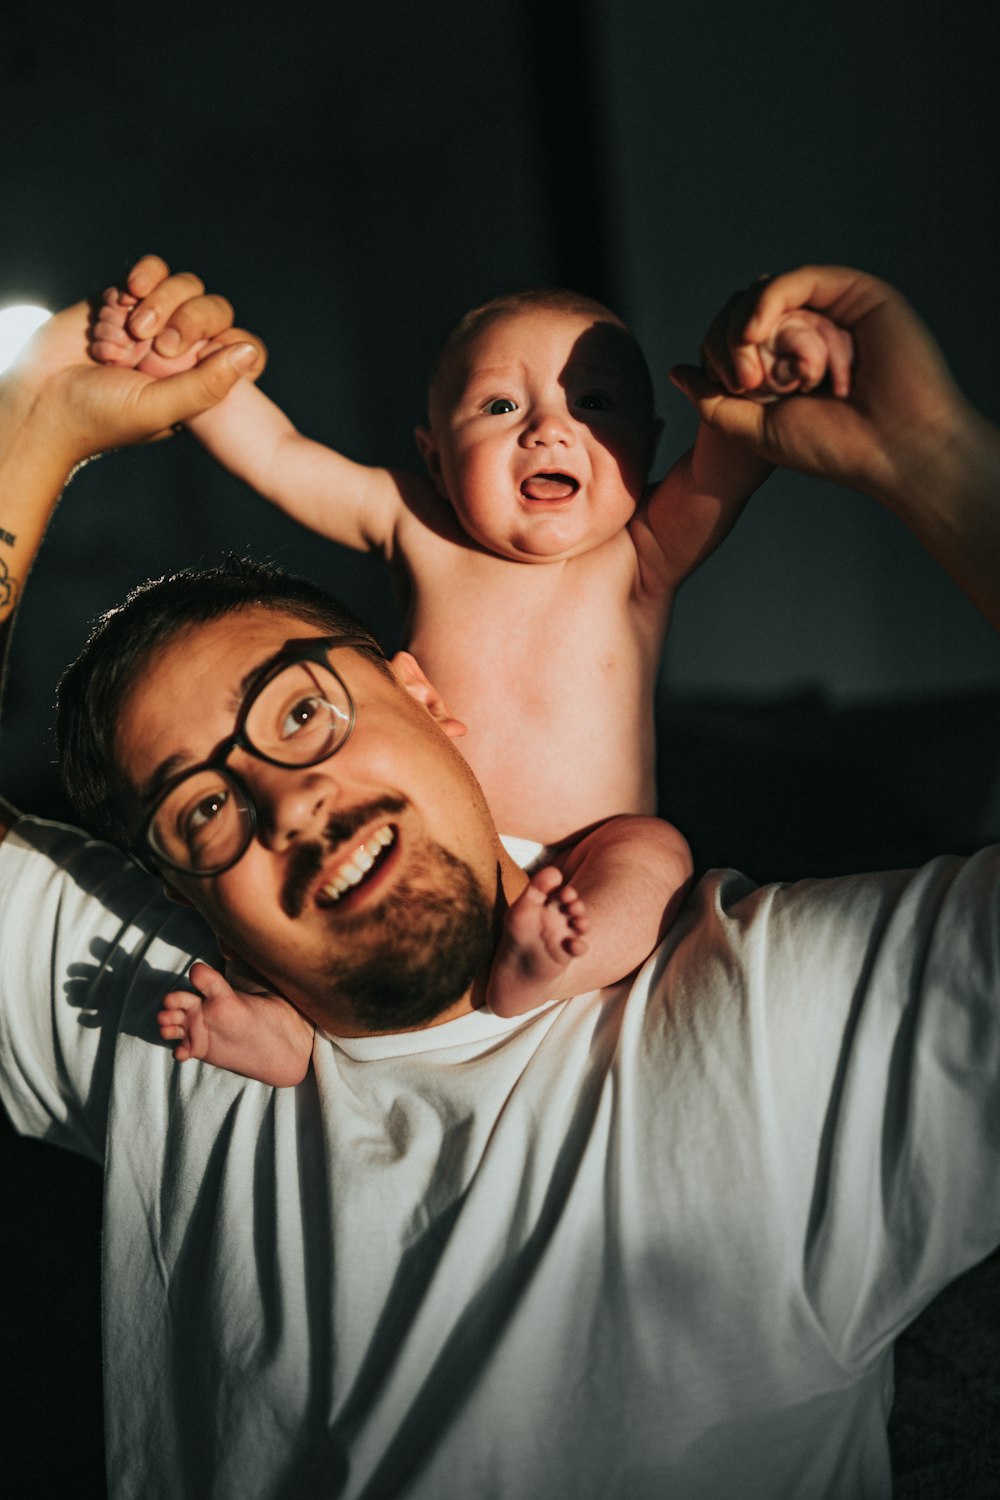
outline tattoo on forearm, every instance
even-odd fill
[[[16,600],[17,588],[17,580],[11,577],[5,564],[0,557],[0,609],[5,609],[13,606]]]
[[[0,541],[12,546],[16,544],[16,536],[8,532],[2,528],[0,528]]]

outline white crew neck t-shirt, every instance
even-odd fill
[[[891,1341],[942,1285],[999,1242],[998,851],[904,873],[758,890],[731,871],[707,876],[635,983],[507,1020],[480,1012],[423,1032],[338,1041],[318,1035],[310,1075],[297,1089],[274,1089],[193,1062],[178,1067],[155,1033],[155,1010],[196,952],[212,955],[206,931],[116,852],[57,826],[22,819],[0,850],[0,1049],[5,1101],[20,1130],[81,1150],[105,1166],[103,1315],[109,1474],[113,1500],[333,1500],[521,1500],[564,1496],[579,1500],[857,1500],[890,1494],[885,1422],[891,1397]]]

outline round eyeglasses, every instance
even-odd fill
[[[269,764],[289,769],[309,767],[325,760],[342,748],[356,724],[356,707],[346,684],[327,659],[332,648],[374,646],[368,637],[336,636],[291,643],[256,682],[241,705],[234,732],[209,760],[184,770],[159,789],[139,838],[159,863],[198,877],[218,875],[236,864],[252,842],[257,824],[256,808],[244,780],[225,763],[236,747]]]

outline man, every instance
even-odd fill
[[[70,831],[20,820],[0,852],[0,1051],[7,1104],[20,1128],[88,1152],[105,1166],[104,1331],[111,1487],[116,1496],[712,1496],[887,1495],[892,1339],[940,1287],[998,1243],[998,851],[920,871],[759,891],[733,873],[707,878],[635,984],[505,1021],[477,1007],[497,916],[525,879],[505,858],[474,782],[435,721],[429,684],[411,696],[323,604],[282,582],[183,579],[142,595],[122,618],[134,649],[121,674],[80,668],[69,709],[73,761],[180,902],[161,903],[143,872]],[[955,391],[926,332],[895,293],[855,272],[796,272],[736,303],[714,345],[713,367],[730,386],[753,387],[752,348],[781,304],[818,306],[853,331],[859,355],[853,398],[756,407],[685,371],[677,377],[708,419],[740,430],[766,456],[857,483],[897,512],[985,609],[996,608],[1000,442]],[[151,388],[84,362],[80,308],[59,316],[0,394],[4,489],[21,509],[17,537],[36,537],[68,471],[88,453],[156,431],[211,403],[236,375],[224,349],[200,382]],[[193,909],[321,1027],[310,1078],[292,1091],[173,1061],[155,1037],[156,1006],[210,937]],[[189,337],[223,332],[229,316],[173,277],[158,306]],[[377,846],[352,897],[331,901],[332,878],[360,844]]]

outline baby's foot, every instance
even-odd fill
[[[804,308],[791,311],[783,317],[767,344],[758,345],[765,381],[750,393],[755,399],[770,399],[793,394],[807,394],[826,381],[833,395],[843,399],[850,393],[853,358],[853,341],[849,332],[819,313]]]
[[[545,866],[534,875],[524,892],[510,907],[492,967],[487,994],[488,1003],[497,1015],[515,1015],[553,998],[563,998],[568,993],[566,985],[559,982],[571,960],[584,954],[589,946],[582,936],[589,927],[585,904],[571,885],[563,883],[562,873],[554,866]]]
[[[137,338],[129,328],[129,318],[139,299],[123,289],[112,287],[105,291],[90,334],[90,354],[97,362],[125,368],[139,368],[143,373],[159,378],[176,374],[191,368],[220,345],[202,340],[180,357],[167,357],[154,348],[154,341]]]
[[[277,993],[236,991],[220,973],[201,961],[193,964],[188,976],[197,991],[179,990],[169,993],[157,1018],[162,1039],[177,1043],[174,1058],[179,1062],[194,1058],[277,1087],[295,1085],[305,1077],[312,1054],[313,1027],[293,1006]]]

